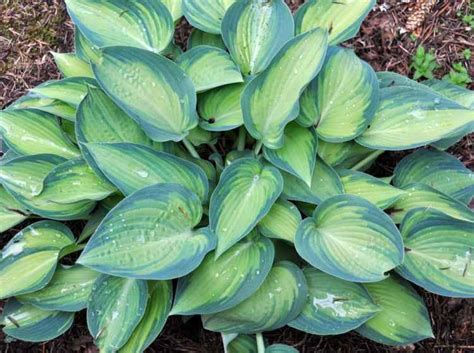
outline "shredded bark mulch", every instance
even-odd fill
[[[464,60],[462,52],[466,49],[474,50],[473,31],[462,20],[462,16],[470,13],[469,0],[437,1],[427,14],[414,22],[413,15],[422,1],[408,0],[381,0],[363,24],[359,36],[344,45],[355,49],[359,56],[370,63],[377,71],[388,70],[411,76],[410,65],[412,56],[420,44],[428,50],[434,48],[440,67],[435,72],[436,78],[442,78],[456,62],[462,62],[472,77],[474,73],[474,52],[471,60]],[[59,75],[49,51],[67,52],[73,50],[73,27],[67,16],[63,2],[59,0],[3,0],[0,6],[0,107],[4,107],[22,95],[30,88],[49,79],[58,79]],[[324,352],[352,353],[357,352],[436,352],[441,353],[448,352],[463,353],[474,352],[474,308],[472,300],[445,298],[419,290],[429,309],[436,338],[402,348],[391,348],[371,342],[354,333],[331,337],[312,336],[287,328],[264,334],[270,342],[291,344],[303,353]],[[148,352],[164,352],[215,353],[223,351],[220,336],[203,330],[198,317],[185,322],[179,317],[171,317],[159,338]],[[76,323],[65,335],[47,343],[35,344],[6,340],[0,332],[0,353],[30,352],[35,353],[97,352],[87,329],[85,315],[82,311],[76,315]],[[455,155],[470,168],[474,168],[473,135],[465,138],[449,151]],[[389,175],[404,153],[385,153],[377,162],[375,167],[380,174]],[[189,27],[183,19],[175,37],[177,43],[184,46],[189,32]],[[286,0],[294,11],[304,0]],[[407,24],[420,22],[413,31],[416,35],[406,31]],[[4,244],[14,232],[0,236],[0,247]]]

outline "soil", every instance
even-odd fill
[[[415,0],[379,0],[377,6],[363,23],[360,34],[345,45],[354,49],[360,57],[369,62],[377,71],[388,70],[411,76],[410,66],[411,58],[420,43],[428,49],[434,49],[440,66],[435,72],[436,77],[441,78],[448,73],[454,62],[462,62],[472,77],[474,73],[474,59],[464,60],[462,53],[465,48],[474,51],[474,42],[472,32],[460,18],[469,12],[469,0],[438,1],[421,26],[416,30],[417,38],[409,33],[401,34],[409,16],[413,11]],[[3,0],[0,6],[0,108],[7,105],[24,94],[26,90],[46,80],[60,78],[49,51],[67,52],[73,49],[73,27],[67,16],[63,2],[59,0]],[[472,300],[445,298],[419,290],[429,309],[435,337],[407,347],[392,348],[376,344],[353,333],[330,337],[311,336],[286,327],[264,335],[269,341],[292,345],[302,353],[325,352],[353,353],[358,352],[450,352],[463,353],[474,352],[474,306]],[[174,352],[207,353],[222,352],[220,335],[202,330],[199,318],[195,317],[184,323],[180,317],[171,317],[159,338],[148,351],[168,353]],[[84,311],[77,314],[75,324],[66,334],[50,342],[35,344],[5,340],[0,332],[0,353],[28,353],[97,352],[88,333]],[[449,151],[455,155],[470,168],[474,168],[474,135],[466,137]],[[387,153],[378,159],[374,167],[378,173],[389,175],[404,153]],[[183,46],[189,33],[189,27],[183,19],[176,33],[176,42]],[[304,0],[286,0],[294,11]],[[15,231],[0,236],[1,247]]]

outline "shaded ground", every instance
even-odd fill
[[[462,51],[467,48],[474,50],[473,30],[469,31],[459,17],[469,12],[468,0],[457,0],[439,1],[421,28],[418,39],[411,38],[409,33],[400,35],[400,29],[404,27],[411,10],[410,1],[379,1],[379,5],[363,24],[360,35],[348,43],[363,59],[367,60],[377,71],[388,70],[408,75],[411,57],[419,44],[435,49],[440,68],[434,72],[440,78],[447,73],[455,62],[462,61],[472,76],[474,72],[474,61],[462,60]],[[68,52],[72,46],[72,25],[69,23],[61,0],[2,0],[0,7],[0,108],[18,98],[28,89],[46,80],[59,77],[49,51]],[[463,353],[474,352],[474,310],[473,301],[445,298],[420,291],[428,305],[436,338],[403,348],[389,348],[370,342],[353,333],[334,337],[311,336],[288,328],[265,334],[269,341],[295,345],[302,353],[325,352],[427,352],[450,352]],[[179,317],[172,317],[158,340],[149,351],[169,353],[174,352],[207,353],[222,352],[219,335],[202,330],[198,317],[184,324]],[[6,343],[0,333],[0,353],[13,352],[58,352],[96,352],[87,330],[84,313],[78,313],[74,327],[65,336],[44,344],[31,344],[16,342]],[[473,137],[469,136],[450,150],[469,167],[474,168]],[[377,162],[375,168],[381,173],[390,174],[400,157],[401,153],[386,153]],[[189,28],[184,22],[176,34],[177,43],[185,43]],[[294,9],[304,1],[298,0],[286,0]],[[0,246],[8,239],[7,235],[0,237]]]

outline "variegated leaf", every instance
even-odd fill
[[[189,50],[201,45],[210,46],[218,48],[225,50],[227,49],[223,41],[222,37],[218,34],[214,34],[202,31],[198,29],[194,28],[191,33],[188,39],[187,44],[187,49]]]
[[[221,34],[221,22],[227,10],[236,0],[183,0],[183,14],[191,25],[205,32],[216,34]]]
[[[94,79],[85,77],[72,77],[59,80],[53,80],[47,81],[31,89],[31,92],[44,98],[55,99],[69,104],[75,107],[77,107],[87,94],[88,87],[96,87],[97,83]]]
[[[87,77],[94,78],[90,63],[83,60],[74,54],[72,53],[56,53],[52,53],[57,67],[64,77]]]
[[[29,212],[26,208],[17,201],[6,191],[4,187],[0,185],[0,233],[2,233],[14,226],[20,223],[24,220],[29,217]],[[0,171],[0,181],[2,177],[2,173]]]
[[[271,238],[285,240],[293,244],[298,226],[302,219],[300,212],[295,205],[290,202],[283,199],[281,199],[274,203],[268,214],[258,223],[258,230],[265,236]]]
[[[387,272],[401,264],[403,260],[403,243],[402,238],[397,228],[390,218],[374,205],[362,198],[350,195],[339,195],[328,199],[318,206],[312,217],[306,219],[299,226],[295,240],[295,246],[300,256],[313,266],[327,273],[345,280],[355,282],[375,282],[384,279]]]

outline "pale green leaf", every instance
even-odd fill
[[[281,199],[274,203],[268,214],[258,223],[258,230],[265,236],[271,238],[285,240],[294,244],[294,240],[298,226],[302,219],[301,214],[294,204],[288,201]]]
[[[83,60],[74,54],[72,53],[58,53],[52,52],[54,59],[59,71],[61,72],[64,77],[87,77],[94,78],[90,63]]]
[[[85,77],[71,77],[60,80],[53,80],[47,81],[37,86],[30,90],[33,93],[45,98],[55,99],[70,104],[76,108],[87,94],[88,87],[97,87],[97,82],[93,79]]]
[[[227,10],[236,0],[183,0],[183,14],[191,25],[205,32],[216,34],[221,34],[221,22]]]
[[[205,32],[198,29],[194,28],[191,33],[188,39],[187,44],[187,49],[189,50],[201,45],[210,46],[226,50],[226,47],[221,36],[218,34],[214,34]]]
[[[6,191],[4,187],[0,185],[0,232],[4,232],[16,225],[20,223],[24,220],[29,217],[29,211],[22,205],[17,201]],[[2,177],[1,170],[0,173],[0,181]]]

